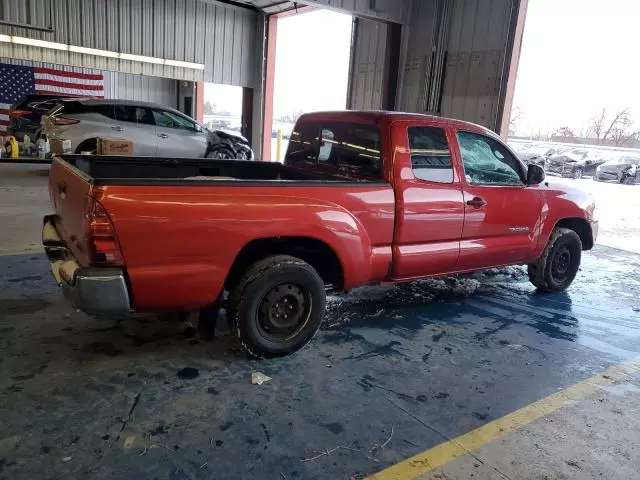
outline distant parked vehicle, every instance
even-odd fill
[[[567,151],[567,147],[543,145],[532,145],[531,147],[518,153],[518,157],[527,165],[532,164],[536,164],[546,169],[547,162],[549,158],[559,155]]]
[[[598,167],[594,176],[594,180],[599,181],[610,181],[631,185],[636,183],[640,183],[640,158],[625,156],[621,156],[608,161]]]
[[[134,151],[137,156],[154,156],[252,160],[254,156],[246,138],[236,132],[225,130],[209,130],[205,126],[176,110],[151,103],[122,100],[70,99],[58,102],[54,108],[42,117],[42,130],[51,138],[62,138],[70,140],[72,150],[76,153],[96,151],[97,137],[111,137],[129,140],[134,143]]]
[[[16,137],[17,141],[22,141],[25,135],[29,136],[31,140],[35,141],[41,129],[41,122],[42,116],[52,109],[63,97],[52,95],[28,94],[20,100],[12,105],[9,111],[9,124],[7,133]]]
[[[576,179],[582,178],[584,176],[593,176],[598,166],[603,164],[607,159],[604,153],[595,150],[581,149],[575,149],[568,152],[549,158],[546,169],[548,173]]]
[[[519,159],[526,165],[534,164],[539,166],[545,169],[547,159],[545,156],[538,153],[526,151],[527,152],[518,152],[517,154]]]

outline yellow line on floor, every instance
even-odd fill
[[[578,401],[594,394],[603,386],[624,380],[634,373],[640,373],[640,358],[632,361],[623,363],[612,367],[599,374],[535,402],[507,415],[451,440],[416,455],[369,477],[369,480],[409,480],[440,467],[463,455],[477,450],[484,445],[504,435],[515,431],[528,424],[560,409],[569,401]]]

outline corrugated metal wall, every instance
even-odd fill
[[[193,0],[54,0],[53,5],[53,33],[4,26],[0,26],[0,33],[27,37],[92,48],[205,64],[205,71],[100,57],[34,47],[0,44],[0,56],[107,70],[191,80],[204,80],[210,82],[250,87],[256,82],[252,56],[257,46],[256,29],[259,14],[254,11],[211,1]],[[49,26],[49,0],[0,0],[0,19],[13,22]]]
[[[178,83],[176,80],[149,76],[105,71],[105,98],[112,98],[153,102],[174,108],[178,108],[177,101],[177,95]]]
[[[354,42],[352,56],[350,87],[348,98],[348,109],[381,109],[383,105],[383,94],[384,90],[386,51],[388,28],[386,23],[362,18],[357,18],[354,23]]]
[[[499,127],[499,106],[503,98],[502,86],[505,79],[505,67],[507,60],[511,18],[518,0],[423,0],[415,2],[409,32],[407,56],[398,108],[405,111],[439,114],[443,116],[461,119],[480,124],[497,131]]]
[[[177,107],[177,81],[170,79],[98,70],[80,67],[64,66],[54,64],[5,58],[0,58],[0,63],[6,63],[15,65],[32,66],[84,73],[102,73],[104,77],[105,98],[148,101],[175,108]]]
[[[442,45],[442,38],[447,29],[446,5],[451,2],[447,0],[422,0],[414,3],[413,16],[413,22],[409,30],[407,53],[404,69],[402,92],[397,105],[400,110],[424,113],[437,111],[439,102],[433,99],[439,97],[439,90],[441,74],[443,67],[443,52],[446,45]]]
[[[500,125],[499,112],[504,93],[502,89],[505,80],[509,38],[512,16],[515,12],[514,5],[518,0],[454,0],[453,5],[451,31],[449,40],[441,108],[442,115],[472,121],[497,131]]]

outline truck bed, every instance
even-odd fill
[[[287,185],[314,184],[328,182],[339,184],[351,183],[385,183],[362,179],[355,180],[347,176],[334,175],[294,168],[275,162],[174,158],[94,156],[82,155],[64,155],[59,157],[79,169],[93,185],[213,185],[223,183],[227,185],[239,185],[272,184]]]

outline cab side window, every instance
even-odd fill
[[[467,182],[471,185],[500,185],[519,186],[524,184],[524,166],[498,141],[488,136],[469,132],[458,132],[458,139]]]
[[[412,168],[415,177],[422,180],[438,183],[452,183],[454,176],[450,152],[444,130],[440,128],[432,127],[408,127],[408,134]]]

